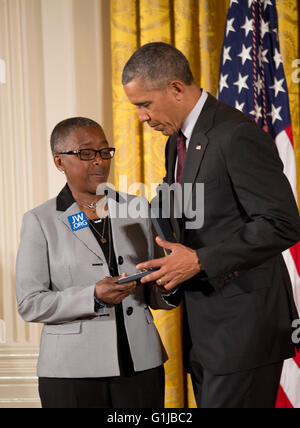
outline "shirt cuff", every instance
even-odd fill
[[[175,290],[169,293],[162,293],[162,296],[165,297],[169,297],[174,295],[178,290],[178,288],[175,289]]]
[[[108,307],[109,305],[102,301],[97,298],[96,294],[94,294],[94,302],[95,312],[96,312],[105,307]]]

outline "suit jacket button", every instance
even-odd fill
[[[126,312],[128,316],[131,316],[133,312],[133,308],[132,307],[128,307]]]
[[[118,259],[118,263],[119,265],[123,265],[124,261],[123,257],[121,256],[119,256]]]

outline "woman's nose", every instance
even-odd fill
[[[94,161],[93,159],[93,163],[98,164],[103,162],[103,160],[99,152],[97,152]]]

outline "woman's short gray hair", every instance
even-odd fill
[[[57,153],[59,145],[60,147],[66,138],[70,133],[72,131],[76,129],[91,126],[98,127],[102,129],[98,123],[91,119],[83,117],[75,117],[66,119],[57,124],[53,130],[50,139],[51,148],[52,154]]]

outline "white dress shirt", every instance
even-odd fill
[[[201,113],[205,103],[208,97],[208,93],[204,90],[202,88],[202,93],[198,101],[191,112],[190,113],[185,120],[181,129],[182,132],[186,138],[186,149],[188,150],[189,145],[192,134],[197,121]],[[178,156],[177,158],[175,168],[175,174],[174,178],[176,183],[177,172],[178,160]]]

